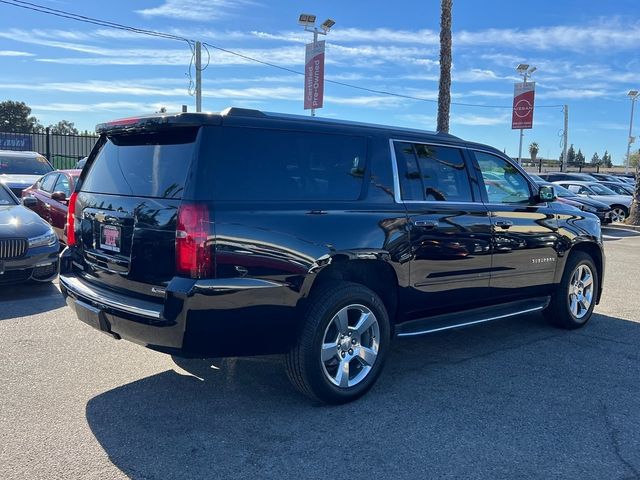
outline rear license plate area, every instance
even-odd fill
[[[111,252],[120,253],[121,249],[122,233],[120,227],[106,224],[100,225],[100,230],[99,247],[104,250],[110,251]]]

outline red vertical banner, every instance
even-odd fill
[[[528,82],[526,83],[516,83],[514,86],[514,94],[512,120],[512,129],[531,129],[533,125],[534,102],[535,90],[535,82]]]
[[[304,105],[304,109],[315,109],[323,107],[324,78],[325,42],[326,41],[319,41],[315,43],[306,44],[305,69],[305,82]]]

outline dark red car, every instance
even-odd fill
[[[66,243],[66,236],[64,230],[66,220],[68,205],[68,198],[74,190],[76,182],[81,172],[78,168],[70,170],[59,170],[46,174],[30,187],[22,190],[22,198],[31,197],[36,199],[35,205],[29,207],[52,226],[58,237],[62,243]]]

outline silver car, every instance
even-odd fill
[[[622,222],[628,216],[632,199],[632,195],[620,195],[609,188],[597,182],[567,180],[554,182],[581,196],[585,196],[607,204],[612,208],[611,217],[613,222]]]

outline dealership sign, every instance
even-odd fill
[[[0,132],[0,149],[9,150],[32,150],[32,136],[27,134],[11,133],[6,133]]]
[[[516,83],[514,86],[514,94],[512,120],[512,129],[531,129],[533,125],[534,99],[535,91],[535,82],[527,82],[525,83]]]
[[[305,84],[304,109],[314,109],[323,107],[324,75],[325,41],[319,41],[312,43],[306,45],[305,70]]]

